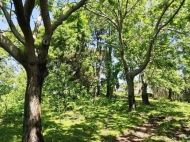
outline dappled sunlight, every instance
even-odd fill
[[[126,100],[125,102],[121,96],[114,102],[110,103],[110,101],[106,98],[97,99],[95,104],[85,100],[83,104],[82,102],[79,103],[80,100],[75,100],[75,108],[68,110],[64,110],[56,111],[53,109],[49,108],[46,104],[42,104],[42,110],[43,134],[46,142],[54,142],[52,141],[60,142],[67,141],[80,142],[111,141],[162,141],[181,141],[182,139],[189,140],[190,132],[189,118],[190,114],[189,110],[190,106],[188,103],[172,102],[164,100],[150,100],[152,104],[147,106],[141,104],[139,98],[137,98],[137,111],[131,112],[126,111]],[[3,142],[7,142],[18,141],[21,139],[22,129],[22,111],[18,109],[19,105],[16,107],[10,107],[8,111],[10,113],[5,113],[0,119],[0,132],[4,134],[0,139]]]

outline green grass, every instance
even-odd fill
[[[85,98],[68,103],[70,107],[66,109],[64,104],[59,102],[58,108],[54,107],[49,107],[52,105],[46,103],[42,104],[42,114],[43,132],[46,142],[101,142],[114,142],[117,136],[121,135],[125,132],[129,130],[134,128],[135,126],[139,126],[146,122],[150,121],[149,116],[157,117],[164,116],[169,116],[173,118],[171,121],[167,121],[163,120],[159,121],[159,125],[154,132],[149,138],[143,140],[148,142],[153,141],[183,141],[183,139],[177,139],[172,132],[177,131],[183,126],[190,126],[190,120],[189,122],[190,114],[190,104],[182,102],[172,102],[165,100],[150,100],[151,105],[147,106],[141,104],[140,99],[141,98],[137,98],[137,111],[132,112],[128,112],[127,104],[126,99],[120,96],[115,99],[109,100],[105,98],[97,98],[95,102],[93,99]],[[22,137],[22,103],[18,103],[17,105],[10,105],[7,111],[0,112],[0,142],[20,142]],[[187,136],[190,135],[188,131],[183,133]],[[4,102],[0,102],[1,106]]]

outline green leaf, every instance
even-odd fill
[[[78,14],[74,14],[70,16],[69,16],[67,20],[67,23],[71,23],[75,21],[78,17]]]
[[[111,6],[118,7],[118,3],[113,0],[108,0],[108,1]]]
[[[105,1],[106,0],[100,0],[100,2],[102,5]]]

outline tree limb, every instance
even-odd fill
[[[57,21],[54,22],[52,26],[52,31],[53,31],[60,25],[61,25],[64,20],[65,20],[74,12],[84,5],[86,5],[84,4],[88,1],[86,0],[82,0],[74,6],[71,7],[65,14],[61,14],[57,20]]]
[[[25,38],[29,36],[31,34],[30,31],[31,31],[30,26],[30,19],[26,19],[23,5],[22,0],[13,0],[16,14],[18,22],[19,25],[25,37]]]
[[[4,32],[0,31],[0,46],[5,50],[13,57],[19,62],[22,64],[23,64],[24,56],[24,55],[23,51],[15,46],[9,38],[4,35]]]
[[[118,16],[115,10],[115,9],[112,8],[107,5],[103,4],[103,8],[104,7],[108,10],[113,13],[116,18],[118,19]]]
[[[88,11],[93,13],[94,14],[104,18],[111,22],[116,28],[118,28],[117,23],[110,17],[106,14],[101,11],[101,13],[96,11],[93,11],[93,10],[86,7],[85,6],[86,11],[87,9]]]
[[[126,5],[126,9],[123,16],[123,19],[125,19],[128,13],[131,12],[138,3],[140,0],[137,0],[133,6],[128,10],[128,0],[127,0]]]
[[[28,56],[29,60],[33,60],[33,58],[35,55],[34,45],[34,41],[31,28],[30,25],[30,17],[29,20],[25,14],[27,13],[25,13],[23,5],[22,0],[13,0],[16,13],[18,23],[24,35],[26,43],[26,49],[25,49]]]
[[[48,39],[45,40],[49,40],[49,39],[51,36],[52,35],[51,22],[49,14],[48,5],[48,1],[46,0],[40,0],[40,4],[41,14],[43,21],[45,29],[45,35],[48,36]]]
[[[36,22],[35,21],[35,26],[33,32],[33,38],[36,39],[38,31],[39,26],[40,27],[42,19],[42,17],[43,16],[39,15]]]
[[[157,37],[157,36],[161,30],[162,29],[166,26],[172,21],[179,11],[183,5],[185,1],[186,0],[182,0],[182,1],[177,9],[171,17],[172,18],[169,18],[165,24],[159,27],[160,24],[163,16],[166,12],[169,7],[174,1],[175,0],[172,0],[170,4],[165,7],[164,8],[161,15],[160,16],[155,26],[155,28],[153,37],[149,42],[149,46],[147,51],[145,60],[144,61],[140,67],[132,73],[133,75],[134,76],[135,76],[144,70],[148,64],[150,60],[152,50]]]
[[[25,16],[28,18],[26,19],[30,19],[30,17],[34,8],[35,4],[35,0],[25,0],[24,8]]]
[[[9,26],[12,32],[17,39],[24,45],[25,45],[25,40],[24,39],[20,34],[16,28],[12,20],[11,21],[11,16],[8,12],[4,6],[2,2],[2,0],[0,0],[0,7],[2,10],[4,14],[8,24],[9,24]]]
[[[167,22],[166,20],[166,23],[159,28],[160,30],[164,27],[168,25],[174,18],[177,14],[185,2],[185,0],[182,0],[182,1],[179,7],[178,8],[170,18],[170,20],[169,18]]]
[[[165,5],[165,6],[160,17],[159,18],[154,29],[154,34],[155,34],[161,30],[159,27],[160,25],[160,23],[164,15],[169,7],[174,1],[175,0],[173,0],[167,5]]]

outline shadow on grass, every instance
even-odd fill
[[[168,116],[171,116],[181,118],[185,117],[185,116],[184,112],[180,110],[180,105],[177,104],[179,103],[162,100],[159,100],[157,101],[152,101],[150,105],[145,105],[141,104],[138,108],[139,109],[137,109],[139,113],[142,113],[148,116],[149,115]]]
[[[147,118],[147,122],[141,125],[134,127],[129,131],[124,132],[120,137],[117,137],[117,141],[148,141],[146,142],[152,141],[160,141],[158,142],[165,141],[171,141],[169,142],[176,141],[186,141],[190,140],[190,127],[187,126],[189,121],[189,119],[185,118],[186,115],[184,111],[179,109],[181,109],[179,103],[166,101],[160,100],[162,101],[154,101],[148,106],[144,105],[140,105],[138,108],[138,112],[139,112],[141,117]]]
[[[126,137],[132,136],[125,133],[131,130],[135,130],[134,133],[140,131],[143,135],[144,130],[140,129],[136,129],[140,126],[146,127],[142,124],[148,123],[154,125],[154,131],[150,131],[151,127],[148,129],[150,136],[142,139],[149,141],[159,141],[151,137],[153,132],[157,136],[164,136],[168,138],[174,138],[177,140],[188,139],[189,135],[189,129],[186,125],[187,120],[177,119],[175,118],[182,118],[186,115],[178,109],[179,107],[178,103],[174,103],[166,101],[153,101],[150,106],[139,105],[136,112],[127,112],[128,107],[126,101],[121,98],[117,98],[117,100],[111,101],[104,98],[99,99],[93,105],[90,101],[83,105],[80,109],[69,111],[63,112],[62,114],[54,112],[50,115],[42,112],[43,117],[42,121],[43,125],[44,137],[47,142],[89,142],[93,141],[112,142],[116,141],[117,135],[125,134]],[[13,109],[9,116],[9,113],[0,118],[0,142],[8,142],[21,141],[22,127],[22,115],[18,111]],[[165,121],[165,119],[157,121],[155,120],[151,121],[150,115],[153,119],[161,117],[165,118],[170,117],[173,119]],[[73,112],[78,114],[80,116],[77,118],[73,118],[73,116],[68,114],[65,118],[67,112]],[[59,115],[63,115],[62,122],[58,122],[59,119]],[[141,103],[138,100],[137,102],[139,104]],[[77,106],[78,108],[81,106]]]
[[[125,101],[110,103],[110,100],[105,99],[107,98],[102,98],[102,100],[98,100],[93,106],[93,104],[89,105],[89,104],[83,107],[83,111],[81,108],[78,112],[79,118],[75,118],[73,121],[73,116],[65,115],[63,116],[67,116],[67,118],[63,118],[62,123],[59,124],[54,121],[48,120],[48,116],[50,118],[48,115],[44,117],[44,126],[45,134],[44,132],[45,140],[48,142],[54,142],[52,141],[60,142],[64,141],[73,142],[79,142],[102,141],[115,141],[115,137],[127,129],[133,128],[132,127],[143,123],[143,119],[139,117],[138,116],[138,112],[135,112],[127,113],[127,108],[126,104],[127,105]],[[66,122],[71,123],[73,123],[68,126],[66,126]],[[82,120],[80,119],[83,118]]]
[[[16,113],[12,112],[13,113],[6,113],[6,114],[1,116],[0,119],[0,142],[17,142],[21,141],[22,137],[22,114],[17,112]]]
[[[93,127],[85,123],[76,124],[72,125],[69,129],[65,129],[57,124],[58,123],[48,122],[48,124],[53,124],[55,128],[47,130],[44,136],[46,142],[64,142],[62,141],[69,142],[81,142],[96,141],[96,138],[94,136],[97,132],[98,131],[96,127],[95,126]]]

